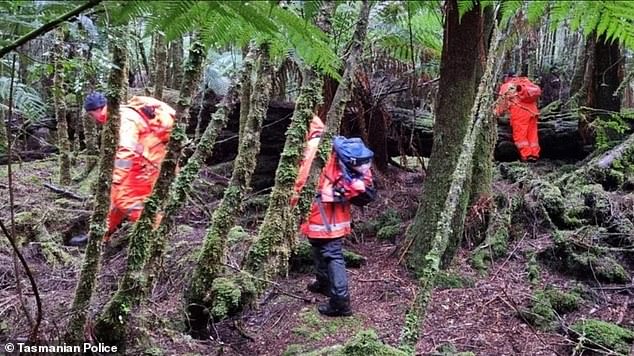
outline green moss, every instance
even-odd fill
[[[314,262],[312,256],[312,248],[309,242],[305,240],[301,240],[291,254],[289,262],[289,267],[291,271],[303,273],[308,273],[312,271]],[[347,268],[359,268],[365,264],[367,260],[365,257],[350,251],[344,250],[343,253],[345,263]]]
[[[596,280],[600,282],[615,283],[627,283],[629,280],[629,274],[624,267],[611,257],[607,256],[601,249],[595,248],[580,248],[573,243],[568,236],[572,232],[560,232],[558,231],[553,234],[554,246],[539,253],[539,259],[553,269],[584,279]]]
[[[232,245],[239,242],[244,241],[250,238],[250,237],[249,233],[244,230],[241,226],[233,226],[229,231],[227,236],[228,244]]]
[[[538,283],[539,283],[540,277],[540,270],[539,265],[537,261],[536,255],[533,253],[531,253],[528,258],[527,270],[527,274],[529,282],[534,285]]]
[[[301,323],[299,326],[292,330],[292,333],[309,341],[320,341],[331,335],[352,331],[357,331],[362,322],[357,315],[349,318],[327,318],[320,316],[314,308],[305,308],[300,315]]]
[[[401,229],[400,225],[386,225],[388,226],[384,226],[379,229],[377,234],[377,238],[381,240],[388,240],[392,241],[401,233]]]
[[[229,278],[219,277],[214,280],[212,284],[213,306],[211,310],[212,315],[217,319],[221,319],[227,316],[239,306],[242,294],[239,285]]]
[[[555,288],[549,287],[544,290],[538,290],[533,294],[531,305],[529,309],[520,310],[520,315],[527,321],[541,330],[551,330],[555,328],[558,314],[559,316],[572,311],[577,310],[582,299],[576,291],[570,292],[565,292]]]
[[[475,283],[471,278],[465,277],[458,274],[445,271],[439,271],[435,279],[435,287],[438,288],[450,289],[465,288],[473,287]]]
[[[437,347],[435,352],[430,355],[431,356],[474,356],[476,355],[472,352],[459,352],[455,346],[451,343],[446,343]]]
[[[298,356],[302,354],[305,349],[304,345],[298,344],[292,344],[287,346],[286,350],[282,353],[282,356]]]
[[[582,345],[597,345],[608,348],[620,354],[626,355],[629,354],[631,346],[634,341],[634,331],[618,326],[618,325],[594,319],[579,320],[570,327],[579,335]]]

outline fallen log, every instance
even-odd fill
[[[430,155],[433,142],[433,117],[430,112],[420,111],[396,107],[388,107],[388,111],[392,117],[392,124],[389,131],[388,140],[389,153],[390,157],[399,156],[399,147],[405,148],[406,155],[420,155],[426,157]],[[565,159],[580,159],[588,153],[584,148],[578,133],[578,123],[579,115],[575,112],[570,111],[562,112],[556,112],[544,111],[538,123],[539,138],[542,158]],[[495,159],[499,161],[512,161],[518,159],[517,151],[512,139],[512,131],[507,118],[501,118],[498,123],[498,140],[495,152]],[[402,145],[404,140],[406,144]]]

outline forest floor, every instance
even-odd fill
[[[216,175],[204,172],[196,184],[196,189],[179,219],[180,226],[171,238],[170,248],[159,279],[152,289],[149,301],[135,312],[126,353],[152,355],[220,354],[225,355],[295,355],[342,343],[361,330],[373,329],[383,342],[397,346],[406,311],[414,298],[416,282],[401,263],[401,237],[415,212],[423,175],[391,169],[382,179],[390,185],[380,190],[380,201],[362,211],[354,211],[355,233],[346,243],[345,248],[368,259],[360,268],[348,268],[354,316],[346,318],[326,318],[317,313],[316,306],[327,298],[307,292],[306,285],[313,279],[309,273],[291,272],[288,277],[276,280],[277,286],[271,289],[251,308],[238,316],[212,324],[211,340],[195,340],[185,333],[186,324],[182,295],[194,265],[197,249],[201,244],[213,205],[213,197],[219,183]],[[555,286],[565,289],[573,288],[579,282],[541,265],[539,283],[531,284],[528,279],[528,261],[531,253],[545,248],[552,243],[552,235],[536,222],[518,227],[505,256],[493,262],[486,273],[474,270],[469,261],[470,249],[463,245],[451,266],[437,282],[416,351],[421,355],[446,355],[438,351],[450,344],[456,351],[470,351],[477,355],[571,355],[577,343],[566,327],[579,318],[590,317],[634,327],[634,295],[632,289],[609,289],[609,285],[589,285],[596,297],[584,301],[578,310],[562,316],[558,328],[549,332],[541,331],[525,322],[517,311],[530,305],[534,289]],[[21,239],[23,252],[36,279],[43,306],[41,336],[52,342],[58,341],[67,321],[83,254],[81,249],[65,246],[61,243],[85,228],[91,209],[89,200],[64,197],[42,185],[56,180],[57,160],[49,159],[14,166],[14,206],[16,214],[16,235]],[[14,260],[4,236],[0,243],[0,343],[29,336],[29,326],[16,291]],[[100,310],[117,287],[117,281],[125,269],[125,242],[108,247],[103,255],[102,269],[91,307],[92,314]],[[394,239],[382,240],[362,227],[363,223],[378,219],[392,208],[401,218]],[[240,223],[247,232],[254,231],[258,218],[265,210],[265,201],[252,198]],[[0,219],[9,222],[7,175],[4,167],[0,172]],[[21,272],[22,289],[26,308],[34,315],[36,308],[26,277]],[[86,181],[68,188],[81,197],[89,197],[90,183]],[[558,165],[545,161],[532,166],[532,170],[545,174]],[[497,180],[495,190],[513,190],[513,185]],[[83,162],[79,162],[76,174],[81,171]]]

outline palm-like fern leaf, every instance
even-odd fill
[[[13,102],[14,110],[25,116],[28,121],[35,122],[41,119],[45,116],[47,107],[46,105],[36,90],[21,83],[14,82],[13,95]],[[10,94],[10,86],[11,78],[5,77],[0,77],[0,99],[3,104],[1,108],[3,111],[9,107],[7,106]]]

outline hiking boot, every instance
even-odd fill
[[[329,286],[317,280],[307,285],[308,292],[309,291],[313,293],[318,293],[326,296],[330,296]]]
[[[320,314],[332,317],[345,316],[351,316],[353,313],[350,307],[350,303],[349,298],[340,299],[338,298],[331,298],[330,303],[321,304],[317,307]]]
[[[80,235],[73,236],[67,243],[68,246],[73,246],[82,247],[86,245],[88,241],[88,235],[86,234],[78,234]]]
[[[527,158],[527,162],[532,163],[533,163],[537,162],[538,158],[535,156],[530,156]]]

